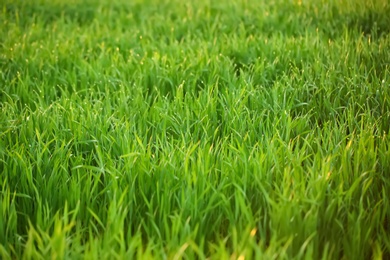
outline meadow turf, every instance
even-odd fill
[[[70,0],[1,0],[0,5],[0,259],[130,259],[135,258],[182,259],[390,259],[390,3],[386,0],[285,0],[263,1],[248,0],[194,1],[164,0]]]

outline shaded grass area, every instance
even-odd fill
[[[389,222],[389,203],[390,141],[388,136],[390,119],[389,64],[389,5],[387,1],[273,1],[266,3],[251,1],[231,1],[184,3],[177,1],[75,1],[5,1],[1,4],[0,57],[0,180],[0,255],[4,258],[169,258],[260,258],[387,259],[390,253]]]

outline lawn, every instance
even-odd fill
[[[1,0],[0,9],[0,259],[378,259],[390,259],[390,2],[386,0],[282,0],[264,1],[246,0],[194,1],[164,0],[30,0]]]

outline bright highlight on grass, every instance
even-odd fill
[[[5,259],[367,259],[390,259],[390,253],[390,40],[390,3],[385,0],[254,1],[250,0],[213,1],[143,0],[136,1],[60,0],[3,0],[0,5],[0,258]]]

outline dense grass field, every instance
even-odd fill
[[[386,0],[285,0],[263,1],[248,0],[194,1],[164,0],[71,0],[1,0],[0,9],[0,259],[205,259],[390,259],[390,3]]]

